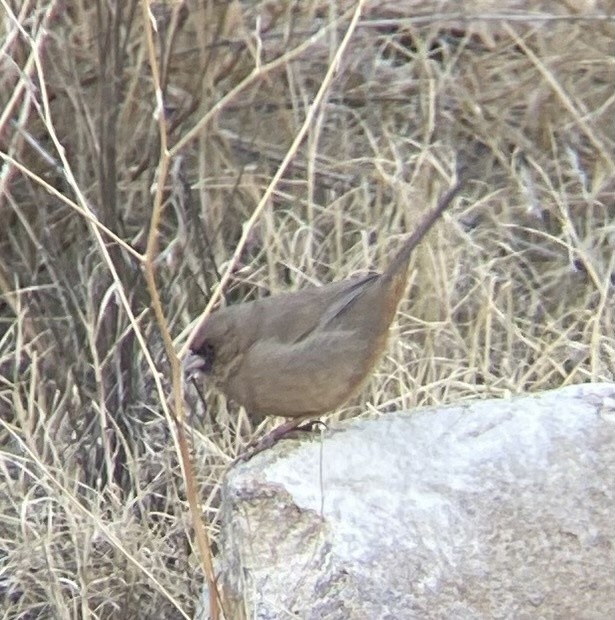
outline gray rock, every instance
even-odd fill
[[[357,420],[325,432],[324,439],[287,440],[231,470],[223,488],[220,583],[233,606],[231,617],[325,619],[424,618],[615,618],[615,384],[586,384],[508,400],[479,401],[451,407],[390,414],[371,420]]]

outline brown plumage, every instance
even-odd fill
[[[461,187],[460,182],[440,198],[435,208],[428,213],[405,242],[382,274],[376,273],[300,290],[223,308],[213,313],[199,328],[190,346],[192,354],[189,366],[206,374],[214,385],[231,399],[246,408],[248,413],[289,417],[294,420],[276,430],[279,435],[296,426],[304,419],[317,417],[338,408],[359,391],[385,350],[389,329],[406,288],[409,260],[413,250],[449,205]]]

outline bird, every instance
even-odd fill
[[[218,309],[197,327],[189,346],[190,352],[183,366],[192,374],[201,374],[215,387],[254,416],[279,416],[289,419],[260,440],[252,443],[248,458],[272,445],[279,439],[304,423],[336,410],[360,391],[384,353],[388,342],[389,330],[407,286],[410,256],[415,248],[461,190],[465,181],[459,180],[438,199],[437,205],[426,214],[393,257],[384,271],[351,277],[319,286],[312,286]]]

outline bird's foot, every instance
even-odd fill
[[[307,422],[296,427],[295,431],[308,432],[312,432],[318,428],[321,430],[325,430],[328,428],[324,421],[318,420],[311,420]]]
[[[317,420],[312,420],[302,424],[300,420],[290,420],[273,429],[260,439],[250,443],[245,451],[239,455],[234,459],[233,464],[239,461],[247,461],[257,454],[271,447],[281,439],[287,437],[295,431],[310,432],[318,427],[327,428],[323,421]]]

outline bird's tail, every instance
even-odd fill
[[[383,274],[383,279],[389,281],[407,269],[408,263],[412,252],[442,214],[450,205],[455,197],[465,184],[466,180],[462,176],[454,186],[441,196],[437,204],[422,220],[394,257]]]

